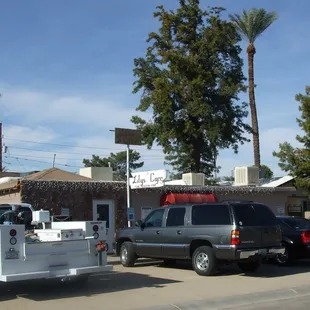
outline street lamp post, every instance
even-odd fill
[[[127,144],[126,161],[126,173],[127,181],[126,179],[127,191],[127,208],[129,209],[131,207],[130,186],[130,146],[131,145]],[[128,227],[132,226],[131,225],[131,223],[128,219]]]
[[[115,128],[115,130],[109,130],[115,132],[115,143],[117,144],[121,144],[126,145],[126,180],[127,204],[127,208],[128,212],[131,205],[131,201],[130,180],[130,145],[141,145],[142,137],[141,131],[139,130],[130,129],[122,128]],[[129,219],[129,211],[128,214],[128,227],[132,226],[131,225],[131,221]]]

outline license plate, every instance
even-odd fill
[[[258,253],[261,255],[267,255],[268,251],[267,249],[259,249]]]

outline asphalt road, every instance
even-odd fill
[[[157,263],[141,265],[133,268],[114,267],[114,272],[92,276],[87,286],[78,288],[69,284],[61,285],[53,283],[39,282],[22,282],[12,285],[0,284],[0,310],[15,310],[19,308],[25,310],[66,310],[70,309],[75,310],[85,309],[96,310],[108,309],[127,310],[171,310],[176,309],[187,310],[230,309],[277,309],[286,309],[278,302],[286,298],[294,299],[294,310],[298,310],[297,305],[303,306],[305,295],[310,293],[310,262],[303,262],[291,267],[283,268],[270,265],[263,266],[258,273],[252,276],[246,276],[240,272],[236,266],[228,266],[222,269],[218,275],[213,277],[200,277],[193,272],[190,266],[181,264],[174,268],[166,268]],[[288,301],[284,301],[284,305],[288,306]],[[252,304],[258,302],[266,302],[262,304]],[[270,301],[270,305],[264,304]],[[279,308],[271,308],[276,305]],[[273,301],[278,301],[273,305]]]

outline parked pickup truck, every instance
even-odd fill
[[[115,252],[119,257],[123,266],[130,267],[134,265],[138,257],[163,259],[165,263],[172,263],[177,260],[191,260],[193,268],[198,275],[207,276],[215,274],[221,263],[227,263],[236,262],[243,272],[255,272],[261,264],[261,258],[274,258],[278,255],[284,255],[285,249],[281,246],[282,236],[280,226],[274,214],[266,205],[247,201],[228,201],[221,203],[184,204],[170,205],[153,210],[144,221],[138,221],[135,227],[120,229],[115,236]]]

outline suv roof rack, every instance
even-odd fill
[[[228,200],[222,200],[221,203],[233,203],[231,202],[238,203],[252,203],[255,201],[249,200],[242,200],[238,199],[234,200],[235,199],[230,199]]]

